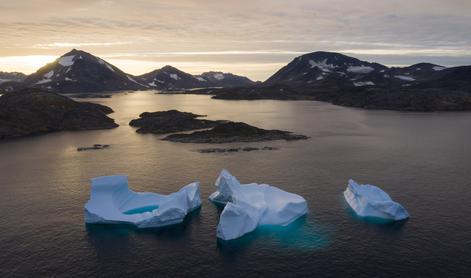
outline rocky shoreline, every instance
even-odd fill
[[[471,110],[471,93],[460,90],[448,89],[426,88],[397,88],[393,89],[374,87],[375,88],[329,87],[301,87],[295,88],[284,85],[274,85],[272,86],[256,86],[248,88],[218,88],[193,90],[174,92],[165,92],[165,94],[188,94],[211,95],[213,99],[230,100],[303,100],[327,102],[335,105],[373,110],[388,110],[421,112],[444,111],[467,111]]]

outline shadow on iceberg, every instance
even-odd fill
[[[406,209],[400,204],[392,200],[388,194],[376,186],[367,184],[365,185],[361,185],[350,179],[343,195],[347,205],[347,211],[351,216],[352,218],[375,224],[379,224],[387,226],[400,228],[408,220],[410,216]]]
[[[199,207],[186,215],[182,222],[176,224],[158,227],[140,228],[134,225],[130,224],[116,224],[112,225],[99,223],[85,223],[85,228],[89,236],[106,237],[104,236],[119,237],[128,236],[131,234],[152,234],[160,236],[167,236],[167,234],[169,238],[178,238],[188,233],[187,229],[191,228],[191,224],[196,221],[197,222],[199,221],[201,208]]]
[[[298,195],[284,191],[276,187],[265,184],[242,184],[226,170],[222,170],[216,182],[217,191],[210,195],[209,200],[216,204],[225,206],[220,216],[219,223],[217,229],[217,237],[222,240],[233,240],[253,231],[258,227],[267,226],[287,226],[303,215],[307,214],[308,210],[307,203],[304,198]]]
[[[195,182],[185,186],[177,192],[167,195],[148,192],[137,193],[129,189],[128,184],[127,176],[107,176],[105,177],[98,177],[91,180],[91,189],[90,198],[85,205],[85,222],[89,224],[121,224],[132,225],[138,228],[153,228],[167,226],[181,223],[187,214],[201,206],[199,183]]]
[[[165,242],[178,241],[184,241],[193,233],[192,228],[194,223],[199,221],[201,208],[198,208],[188,214],[181,223],[163,227],[151,228],[146,228],[142,229],[130,224],[117,224],[113,225],[101,224],[85,224],[88,243],[95,249],[98,254],[111,255],[131,253],[133,248],[131,246],[136,243],[132,240],[136,235],[142,240],[146,238],[152,241],[161,241]]]
[[[383,218],[363,216],[359,216],[344,200],[345,206],[345,210],[347,214],[351,219],[373,226],[375,226],[380,230],[384,232],[390,232],[401,231],[409,219],[397,220],[398,221]]]

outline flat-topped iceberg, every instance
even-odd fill
[[[91,187],[90,198],[85,205],[85,223],[91,223],[114,224],[131,224],[141,228],[160,227],[180,223],[189,212],[201,206],[199,186],[198,181],[185,186],[177,192],[168,195],[146,192],[138,193],[129,189],[127,176],[116,175],[93,178],[91,181]]]
[[[354,180],[350,179],[344,194],[345,199],[358,216],[363,217],[381,218],[382,219],[397,221],[406,219],[410,216],[407,211],[403,206],[396,202],[394,202],[388,194],[376,186],[367,184],[365,185],[359,185]]]
[[[284,191],[276,187],[265,184],[242,184],[226,170],[222,170],[216,182],[217,191],[210,195],[209,200],[215,203],[225,205],[225,207],[220,216],[220,220],[217,229],[217,237],[224,240],[231,240],[242,236],[254,230],[259,226],[264,225],[277,225],[286,226],[307,213],[308,209],[306,201],[304,198],[298,195]]]

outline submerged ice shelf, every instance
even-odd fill
[[[264,225],[273,225],[286,226],[307,213],[308,209],[306,200],[302,197],[298,195],[284,191],[276,187],[265,184],[242,184],[225,169],[220,174],[216,182],[217,191],[210,195],[209,199],[214,203],[226,205],[220,216],[220,220],[217,229],[217,237],[224,240],[229,240],[238,238],[254,230],[259,226]]]
[[[344,192],[345,199],[349,205],[355,212],[358,216],[363,217],[379,218],[382,219],[396,221],[403,220],[409,218],[409,215],[406,209],[398,203],[392,200],[388,194],[376,186],[367,184],[365,185],[360,185],[350,178],[347,188]]]
[[[129,189],[127,176],[111,176],[99,177],[91,179],[91,187],[90,198],[85,205],[85,223],[91,223],[114,224],[131,224],[141,228],[145,228],[160,227],[180,223],[189,212],[201,206],[199,183],[195,182],[185,186],[177,192],[167,195],[148,192],[137,193]]]

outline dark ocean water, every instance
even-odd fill
[[[457,277],[469,277],[471,260],[471,113],[406,113],[386,111],[366,111],[307,101],[234,101],[212,100],[208,96],[158,95],[149,92],[140,92],[97,101],[112,107],[117,112],[111,115],[121,126],[115,130],[57,133],[0,143],[0,229],[0,277],[116,277],[127,276],[148,277]],[[162,229],[140,230],[125,226],[84,225],[83,206],[89,197],[89,178],[119,173],[129,174],[130,185],[134,190],[170,193],[195,180],[200,181],[203,204],[201,209],[192,213],[183,224]],[[267,183],[304,196],[309,205],[309,214],[286,228],[262,228],[236,241],[217,242],[216,229],[220,209],[208,202],[207,198],[214,189],[214,182],[221,168],[227,168],[243,182]],[[288,130],[311,136],[310,140],[293,142],[278,141],[263,143],[211,145],[173,143],[159,140],[159,136],[137,134],[127,123],[142,112],[175,109],[208,115],[209,119],[226,119],[245,122],[261,127]],[[382,224],[368,223],[354,216],[341,197],[348,178],[380,186],[408,209],[411,217],[406,223]],[[203,154],[193,151],[200,147],[276,146],[280,150],[221,154]],[[92,145],[96,143],[113,145],[105,150],[77,152],[76,147]]]

